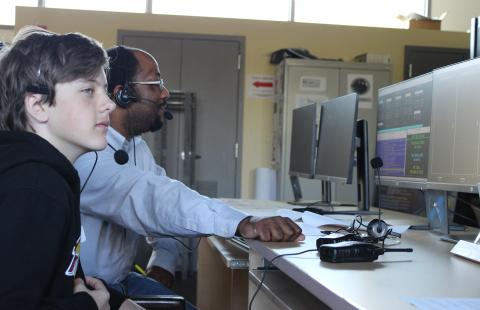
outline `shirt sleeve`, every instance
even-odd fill
[[[178,257],[180,250],[178,241],[174,239],[170,238],[147,238],[147,243],[151,245],[153,249],[151,256],[148,263],[147,268],[154,266],[158,266],[168,271],[173,275],[175,275],[177,257]]]
[[[143,171],[130,164],[119,165],[114,162],[112,154],[104,151],[99,153],[98,163],[92,173],[89,181],[81,195],[81,209],[83,213],[108,220],[144,236],[161,237],[176,235],[187,236],[216,235],[224,237],[232,237],[235,233],[239,222],[248,215],[231,207],[219,200],[206,197],[189,188],[182,183],[159,174],[154,171]],[[90,153],[79,158],[75,164],[83,184],[94,163],[94,154]]]
[[[45,296],[46,292],[52,289],[51,282],[56,276],[63,253],[63,247],[68,228],[71,223],[71,211],[66,207],[66,203],[54,199],[45,193],[37,190],[28,188],[9,192],[1,202],[0,207],[2,214],[0,218],[0,242],[2,246],[2,255],[0,255],[0,264],[6,267],[2,272],[2,280],[0,286],[0,304],[6,309],[97,309],[95,302],[88,294],[84,293],[73,294],[73,277],[71,277],[71,293],[58,298],[53,295],[57,292],[52,292],[53,296]],[[58,291],[59,296],[65,295]]]

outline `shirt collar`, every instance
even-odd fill
[[[107,141],[116,149],[122,149],[128,152],[132,147],[133,149],[133,145],[132,141],[127,140],[127,139],[112,127],[111,126],[108,128],[107,135]],[[137,146],[142,140],[142,138],[140,134],[139,136],[135,136],[133,140]]]

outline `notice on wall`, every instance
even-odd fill
[[[247,92],[248,98],[257,99],[274,99],[274,92],[275,80],[273,75],[248,75]]]
[[[325,77],[311,76],[302,76],[300,79],[300,90],[305,91],[325,92],[327,88],[327,80]]]
[[[359,95],[359,108],[369,109],[373,109],[373,94],[374,82],[373,75],[369,74],[347,74],[347,85],[348,93],[355,92]]]

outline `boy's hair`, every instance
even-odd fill
[[[138,49],[126,46],[120,45],[107,49],[107,53],[109,57],[110,65],[109,63],[108,87],[108,93],[113,95],[113,89],[118,85],[125,85],[133,80],[137,73],[139,64],[137,59],[134,54],[134,51],[139,51]]]
[[[15,130],[24,131],[32,129],[28,123],[25,111],[24,102],[27,93],[36,93],[43,94],[43,103],[55,104],[55,84],[70,82],[81,78],[88,79],[96,76],[100,69],[108,70],[108,59],[105,51],[97,41],[79,33],[58,34],[36,27],[29,26],[21,29],[14,39],[11,46],[4,47],[0,53],[0,130]]]

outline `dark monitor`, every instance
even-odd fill
[[[317,115],[317,104],[312,104],[310,105],[299,108],[293,110],[292,121],[291,149],[290,152],[290,162],[289,175],[294,176],[308,178],[313,178],[315,166],[315,160],[316,136],[318,131],[316,123]]]
[[[471,19],[470,40],[470,59],[477,58],[480,54],[480,25],[479,23],[480,19],[479,17],[475,17]]]
[[[358,95],[355,93],[354,93],[323,102],[320,120],[320,125],[318,147],[316,159],[315,178],[331,181],[352,184],[354,160],[356,146],[357,124]]]
[[[432,102],[432,74],[430,73],[379,89],[377,127],[376,156],[383,159],[383,166],[380,171],[382,185],[391,185],[409,187],[417,187],[413,184],[424,183],[427,179],[428,167]]]

